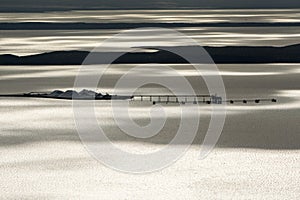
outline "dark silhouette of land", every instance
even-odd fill
[[[84,89],[85,90],[83,90],[79,92],[73,90],[69,90],[65,91],[55,90],[52,92],[48,93],[34,92],[19,94],[0,94],[0,97],[18,97],[37,98],[48,98],[52,99],[71,100],[126,100],[134,98],[132,97],[134,96],[116,95],[111,95],[107,93],[105,94],[98,93],[93,91]]]
[[[217,63],[223,64],[230,63],[300,63],[300,45],[290,45],[292,46],[280,47],[252,47],[246,46],[208,47],[204,47],[216,64]],[[0,65],[81,65],[82,63],[90,52],[84,51],[58,51],[54,52],[19,57],[17,56],[8,54],[4,55],[0,55]],[[191,47],[168,47],[161,50],[162,47],[148,47],[146,48],[158,51],[152,52],[139,52],[125,53],[112,63],[117,64],[162,63],[170,63],[168,64],[177,63],[188,63],[185,59],[171,52],[172,50],[176,49],[184,48],[189,51],[196,51],[198,47],[189,46]],[[94,58],[103,58],[120,55],[119,53],[113,52],[92,52]],[[94,59],[85,64],[107,64],[107,59]],[[199,57],[199,63],[205,63],[208,61],[202,60]]]
[[[282,9],[286,8],[295,9],[300,7],[298,0],[279,0],[269,1],[253,0],[249,1],[231,0],[198,1],[194,0],[153,0],[149,1],[133,0],[109,0],[75,0],[69,1],[53,0],[49,1],[45,0],[26,0],[26,2],[19,0],[2,0],[0,10],[2,12],[41,12],[58,11],[81,10],[106,9],[176,9],[272,9]]]
[[[223,22],[215,23],[217,22],[195,23],[85,23],[81,22],[71,23],[59,23],[37,22],[22,22],[20,23],[0,23],[0,30],[75,30],[98,29],[128,29],[141,28],[154,27],[161,28],[159,27],[169,28],[173,28],[196,27],[283,27],[300,26],[300,22],[278,22],[274,23],[258,22],[234,22],[236,23],[228,22]]]

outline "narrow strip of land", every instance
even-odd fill
[[[222,64],[261,63],[300,63],[300,45],[290,45],[292,46],[278,47],[256,46],[236,46],[214,47],[204,47],[208,55],[203,55],[203,49],[198,47],[190,46],[162,47],[141,47],[141,50],[147,48],[156,51],[146,52],[134,52],[130,53],[122,52],[92,52],[92,53],[85,51],[59,51],[21,57],[14,55],[0,55],[0,65],[72,65],[91,64],[110,64],[110,58],[116,58],[111,62],[114,64],[141,64],[150,63],[173,64],[189,63],[186,59],[172,52],[193,52],[194,56],[193,61],[195,63],[211,63],[213,62]],[[92,55],[93,59],[86,59],[87,55]],[[206,59],[210,57],[213,59]]]
[[[168,28],[173,28],[196,27],[291,27],[296,26],[294,27],[300,26],[300,22],[278,22],[274,23],[256,22],[241,23],[239,22],[231,23],[233,22],[224,22],[218,23],[214,22],[198,23],[142,23],[84,23],[80,22],[76,23],[59,23],[37,22],[24,22],[16,23],[6,22],[8,23],[2,22],[4,23],[0,23],[0,30],[79,30],[90,29],[88,30],[95,29],[128,29],[139,28],[154,27],[161,28],[159,27]]]

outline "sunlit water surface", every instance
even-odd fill
[[[1,198],[57,198],[146,199],[184,199],[223,198],[267,199],[282,198],[296,199],[299,195],[300,165],[299,149],[300,133],[300,93],[299,64],[275,64],[253,65],[218,65],[225,85],[228,99],[259,98],[276,98],[278,103],[244,104],[238,103],[226,106],[227,114],[225,125],[216,149],[204,160],[198,160],[200,147],[209,124],[212,111],[210,105],[188,105],[199,109],[200,126],[193,144],[183,157],[166,169],[146,175],[133,175],[116,172],[96,161],[86,150],[80,140],[76,130],[71,101],[47,99],[0,98],[0,178]],[[0,13],[0,22],[97,22],[101,23],[118,22],[126,23],[137,22],[181,22],[186,23],[219,22],[299,22],[299,10],[178,10],[152,11],[138,10],[136,11],[88,11],[41,13]],[[58,50],[91,50],[100,42],[113,35],[121,30],[65,30],[39,31],[13,30],[15,31],[0,31],[1,53],[25,55]],[[299,27],[258,27],[248,28],[192,27],[176,29],[190,36],[202,45],[257,45],[278,46],[299,43]],[[19,93],[35,91],[47,92],[57,89],[65,90],[73,88],[74,81],[80,66],[0,66],[0,93]],[[154,137],[142,140],[129,137],[117,127],[113,118],[110,100],[96,102],[95,109],[98,122],[115,145],[124,150],[135,153],[146,153],[160,150],[173,138],[180,122],[180,106],[176,104],[161,105],[169,117],[163,130]],[[112,65],[98,85],[98,92],[106,92],[113,93],[113,88],[118,79],[135,65]],[[190,65],[169,65],[181,75],[186,77],[197,93],[206,93],[207,89],[201,77],[195,76],[195,71]],[[147,102],[131,101],[130,112],[137,124],[146,125],[150,122],[149,113],[153,103]],[[169,92],[165,88],[151,84],[140,89],[139,93],[153,93],[159,94]],[[155,73],[155,78],[169,79],[175,75],[164,69]],[[161,39],[161,45],[185,45],[171,42],[172,37],[167,41]],[[213,71],[202,71],[203,75],[209,77],[217,76]],[[154,36],[144,41],[148,44],[158,39]],[[137,76],[146,77],[151,75],[138,71]],[[119,49],[123,45],[118,41],[115,46]],[[94,74],[84,74],[88,77]],[[159,114],[156,118],[163,118]]]
[[[190,197],[190,199],[198,199],[204,197],[236,198],[287,197],[295,199],[299,192],[299,136],[300,97],[299,78],[300,68],[298,64],[271,64],[267,65],[219,65],[227,91],[228,98],[276,97],[279,103],[245,104],[228,105],[225,125],[216,149],[204,160],[198,160],[200,146],[210,121],[211,109],[210,105],[199,105],[200,126],[194,143],[183,157],[169,167],[159,172],[143,175],[122,174],[106,167],[92,158],[82,144],[76,131],[71,101],[46,99],[0,98],[0,119],[1,123],[0,134],[0,176],[2,181],[0,185],[2,198],[18,198],[22,197],[35,198],[51,197],[55,198],[70,197],[76,198],[81,197],[111,199],[112,197],[137,199],[146,197],[153,198]],[[33,91],[50,91],[54,89],[71,89],[79,66],[0,66],[0,93],[17,93]],[[113,119],[110,101],[96,102],[95,109],[98,122],[115,145],[123,150],[135,153],[147,153],[160,150],[173,138],[180,122],[180,106],[176,104],[162,105],[169,117],[163,130],[154,137],[142,140],[129,137],[116,126]],[[112,92],[114,84],[123,73],[134,66],[131,65],[114,65],[108,70],[97,92]],[[142,126],[150,122],[149,111],[152,106],[151,102],[131,101],[130,111],[135,121]],[[202,80],[194,76],[192,67],[187,65],[170,65],[189,80],[197,92],[205,92],[205,86]],[[153,84],[139,91],[144,92],[162,93],[166,90]],[[173,75],[166,76],[166,71],[162,70],[155,74],[167,79]],[[215,76],[213,72],[205,71],[204,76]],[[148,76],[141,72],[139,76]]]
[[[243,23],[256,22],[260,23],[299,22],[299,10],[295,9],[281,10],[164,10],[154,11],[144,10],[126,11],[122,10],[106,11],[79,11],[40,13],[0,13],[0,22],[9,22],[13,23],[22,22],[47,22],[56,23],[67,22],[71,23],[75,22],[112,23],[172,23],[176,22],[185,23],[199,23],[236,22]],[[27,55],[60,50],[91,50],[105,40],[122,31],[117,29],[111,30],[104,29],[98,30],[3,30],[0,32],[1,54],[6,54]],[[299,26],[287,27],[219,27],[215,27],[188,27],[190,28],[176,27],[175,29],[196,40],[202,46],[272,46],[283,46],[299,43],[300,33]],[[168,46],[187,45],[176,40],[174,41],[166,35],[159,35],[161,46],[168,45]],[[141,37],[144,41],[144,45],[151,45],[151,42],[157,40],[158,35],[153,34],[151,37]],[[116,40],[116,44],[111,46],[113,51],[122,50],[122,42]],[[132,40],[137,36],[132,36],[132,38],[126,38],[127,42]]]

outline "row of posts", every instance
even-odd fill
[[[206,97],[202,97],[202,103],[211,104],[222,104],[223,102],[222,97],[220,97],[216,95],[213,95],[209,96],[209,100],[208,101]],[[158,98],[158,103],[163,102],[160,100],[164,97],[166,98],[165,104],[166,103],[172,102],[170,101],[170,97],[172,98],[173,97],[175,98],[175,103],[179,103],[179,102],[179,98],[175,96],[162,96],[157,95],[153,96],[150,95],[145,97],[149,97],[149,100],[155,104],[156,104],[156,101],[153,101],[155,96],[156,97]],[[232,104],[235,102],[242,102],[245,104],[249,101],[249,102],[252,101],[256,103],[260,103],[262,101],[266,101],[277,102],[277,100],[275,99],[254,99],[256,100],[228,100],[229,103]],[[200,97],[192,97],[193,99],[193,104],[195,104],[199,103],[198,98]],[[188,98],[190,97],[185,97],[183,96],[184,99],[185,100],[180,102],[181,103],[183,104],[188,103]],[[142,95],[140,96],[141,100],[142,101],[143,101],[145,96]]]
[[[152,96],[150,95],[145,97],[149,97],[149,99],[154,105],[157,101],[158,103],[162,102],[162,98],[166,97],[164,98],[166,98],[165,104],[166,103],[172,102],[170,100],[171,96]],[[208,99],[210,100],[206,100],[206,99],[204,96],[202,102],[205,103],[209,104],[212,103],[218,104],[222,104],[222,99],[221,97],[217,97],[217,101],[214,97],[216,96],[213,96]],[[181,97],[184,98],[184,101],[181,101],[182,104],[188,103],[188,97]],[[193,103],[196,104],[199,102],[198,99],[198,97],[193,97]],[[175,96],[174,95],[175,101],[175,103],[180,103],[179,98]],[[141,102],[142,101],[143,101],[145,96],[142,95],[140,97]],[[158,100],[156,101],[154,101],[154,98],[157,97]]]

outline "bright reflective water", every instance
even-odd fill
[[[126,11],[122,10],[106,11],[82,11],[43,13],[0,13],[0,22],[49,22],[53,23],[68,22],[118,23],[167,23],[180,22],[184,23],[229,22],[249,23],[250,22],[270,23],[285,22],[299,22],[299,10],[293,10],[168,10],[150,11],[142,10]],[[37,31],[33,30],[3,30],[0,32],[1,54],[9,54],[26,55],[61,50],[91,50],[104,40],[122,31],[117,29],[111,30],[103,29],[101,30],[41,30]],[[226,46],[230,45],[239,46],[243,45],[248,46],[281,46],[299,43],[300,33],[300,29],[298,26],[292,27],[219,27],[191,27],[187,28],[177,27],[175,29],[193,38],[202,46]],[[187,45],[172,41],[166,36],[164,40],[161,40],[161,45]],[[145,45],[151,44],[151,41],[157,39],[155,35],[151,37],[144,38]],[[114,47],[119,51],[122,47],[122,43],[118,41]],[[126,38],[128,42],[133,38]]]
[[[137,176],[119,173],[105,167],[91,157],[83,146],[76,131],[71,101],[63,101],[50,99],[0,98],[0,178],[1,198],[52,198],[73,197],[110,199],[115,198],[121,199],[162,198],[160,199],[187,198],[193,199],[210,198],[243,198],[247,199],[276,198],[284,198],[297,199],[299,192],[299,155],[300,77],[300,64],[240,64],[238,65],[218,65],[225,84],[228,98],[278,98],[278,103],[244,104],[227,105],[227,116],[224,128],[216,149],[204,160],[198,160],[200,146],[210,121],[211,109],[209,105],[200,105],[200,126],[194,143],[184,156],[168,168],[156,173]],[[84,11],[49,13],[23,13],[15,14],[5,13],[0,15],[0,22],[24,22],[33,21],[56,22],[143,22],[184,22],[188,23],[201,22],[299,22],[299,10],[242,10],[150,11]],[[1,53],[9,53],[23,55],[59,50],[90,50],[107,37],[119,32],[119,30],[96,30],[24,31],[0,31]],[[79,66],[0,66],[0,93],[18,93],[34,91],[47,91],[72,89]],[[283,45],[299,43],[299,27],[225,28],[215,27],[207,28],[177,28],[197,40],[201,45]],[[125,134],[116,126],[113,119],[110,101],[96,103],[95,111],[99,124],[106,130],[110,139],[119,147],[127,151],[138,153],[152,152],[160,149],[172,139],[179,123],[179,108],[177,104],[162,105],[169,117],[163,131],[156,136],[145,140],[137,140]],[[112,92],[115,83],[122,74],[135,66],[131,65],[112,65],[99,84],[98,92]],[[188,79],[197,93],[206,93],[206,87],[201,77],[197,77],[193,68],[188,65],[169,65]],[[149,110],[152,106],[151,102],[131,101],[130,105],[132,117],[138,124],[145,125],[149,122]],[[166,89],[153,84],[139,90],[145,93],[165,93]],[[164,70],[160,70],[154,76],[167,79],[175,75]],[[204,76],[216,76],[212,71],[203,71]],[[148,76],[144,72],[140,71],[137,76]]]

